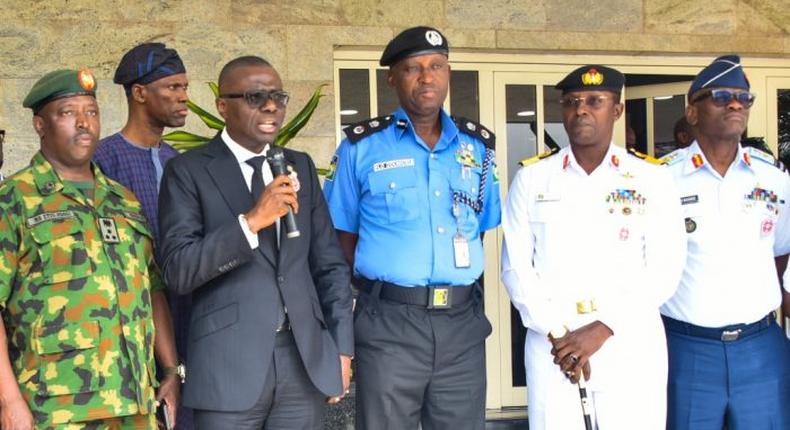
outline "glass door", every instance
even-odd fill
[[[690,132],[685,123],[685,95],[692,82],[688,81],[662,84],[631,86],[625,88],[626,108],[626,146],[632,146],[640,152],[657,157],[661,157],[680,147],[692,143],[684,141],[683,134],[676,138],[675,132],[676,128],[690,136]]]

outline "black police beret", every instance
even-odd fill
[[[600,91],[604,90],[619,94],[622,90],[625,80],[624,75],[615,69],[600,65],[585,65],[574,70],[558,83],[556,84],[555,88],[561,90],[563,94],[575,91]]]
[[[115,72],[114,82],[124,86],[127,90],[134,84],[147,84],[169,76],[186,72],[185,67],[177,52],[173,49],[166,48],[163,43],[146,43],[134,47],[123,56]]]
[[[422,26],[406,29],[390,41],[386,47],[380,59],[380,65],[385,66],[390,66],[405,58],[417,55],[432,53],[439,53],[448,54],[449,50],[447,39],[435,28]]]

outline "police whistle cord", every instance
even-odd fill
[[[276,177],[284,175],[288,175],[285,158],[282,149],[276,146],[269,149],[267,160],[270,166],[273,176]],[[288,206],[288,212],[283,217],[286,229],[286,237],[291,238],[299,237],[300,235],[292,209]]]
[[[487,178],[491,163],[493,162],[494,154],[491,150],[486,148],[486,154],[482,164],[482,167],[478,198],[474,199],[466,193],[461,191],[453,191],[453,201],[457,203],[462,203],[473,209],[475,213],[479,215],[483,208],[483,201],[487,182]]]
[[[593,407],[591,400],[589,399],[584,378],[584,373],[582,371],[577,384],[580,398],[585,426],[585,430],[593,430],[592,420],[591,415],[592,415]],[[564,337],[568,332],[568,328],[564,327],[560,329],[554,329],[549,332],[549,337],[553,339],[558,339]],[[570,380],[571,373],[566,371],[566,375]],[[579,359],[572,355],[574,362]]]

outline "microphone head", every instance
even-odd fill
[[[267,154],[267,160],[274,176],[287,175],[286,163],[283,150],[277,146],[271,146]]]

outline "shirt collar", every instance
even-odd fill
[[[596,171],[601,167],[613,169],[619,171],[622,165],[625,153],[626,151],[610,142],[610,144],[602,162],[594,171]],[[575,158],[570,146],[570,145],[561,150],[560,154],[562,158],[561,166],[562,170],[575,170],[586,174]]]
[[[232,139],[232,138],[227,131],[227,128],[223,128],[221,135],[222,140],[234,156],[239,164],[246,164],[246,161],[254,157],[268,154],[269,144],[266,145],[261,153],[255,153],[242,146]]]
[[[51,164],[46,158],[40,150],[33,157],[30,164],[32,169],[33,179],[40,194],[45,195],[54,194],[63,190],[64,184]],[[124,192],[124,188],[110,183],[100,169],[95,163],[91,162],[91,169],[93,173],[97,194],[93,201],[99,201],[97,197],[102,196],[97,190],[107,189],[120,196],[125,197]]]
[[[439,114],[442,128],[441,135],[439,140],[433,151],[438,151],[443,149],[457,137],[458,129],[455,123],[449,115],[442,108]],[[396,127],[396,134],[399,139],[408,129],[416,139],[417,136],[410,119],[404,109],[401,107],[393,113],[393,122]]]
[[[703,168],[711,169],[710,165],[707,160],[696,139],[687,149],[687,158],[683,173],[686,175],[705,169]],[[753,163],[754,163],[748,150],[741,145],[738,145],[735,159],[731,167],[742,167],[750,170],[754,170]]]

